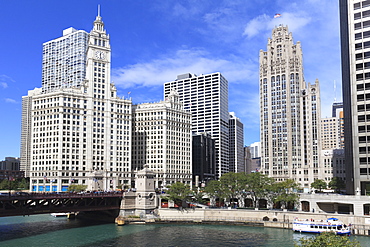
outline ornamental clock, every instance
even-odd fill
[[[102,51],[96,51],[95,54],[95,58],[100,60],[104,60],[105,58],[105,53]]]

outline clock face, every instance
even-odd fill
[[[96,51],[95,56],[96,60],[97,59],[103,60],[105,57],[105,53],[101,51]]]

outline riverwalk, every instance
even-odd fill
[[[303,219],[319,221],[334,217],[338,218],[346,224],[352,224],[353,234],[356,235],[370,235],[370,216],[359,216],[340,214],[317,213],[313,213],[293,211],[262,210],[240,209],[236,209],[228,208],[224,209],[214,208],[205,209],[195,208],[174,208],[162,208],[155,210],[154,214],[145,218],[137,219],[131,219],[132,223],[136,222],[137,223],[172,222],[195,223],[208,223],[231,224],[241,224],[257,226],[291,229],[294,219]]]

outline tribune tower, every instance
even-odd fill
[[[312,182],[319,177],[319,153],[321,149],[320,144],[320,98],[319,83],[317,79],[314,84],[306,84],[303,73],[303,66],[301,42],[294,44],[292,33],[288,32],[288,27],[280,25],[272,30],[272,37],[268,39],[267,51],[260,51],[260,117],[261,127],[260,131],[261,145],[261,164],[262,172],[267,175],[274,178],[278,181],[283,181],[287,179],[293,179],[300,183],[302,187],[308,190]]]

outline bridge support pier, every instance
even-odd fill
[[[136,190],[125,192],[121,204],[120,211],[119,215],[116,220],[116,223],[124,221],[124,223],[135,219],[135,221],[144,221],[149,215],[153,216],[154,210],[158,208],[158,198],[155,191],[155,173],[146,167],[142,170],[137,172],[135,184],[136,184]]]

